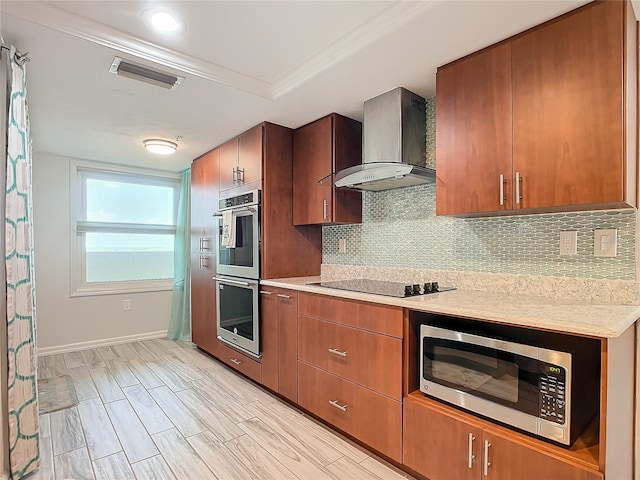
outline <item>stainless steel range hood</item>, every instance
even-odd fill
[[[378,191],[435,182],[435,170],[425,167],[426,135],[426,126],[425,99],[401,87],[399,87],[366,101],[364,105],[363,148],[363,163],[337,172],[334,178],[335,186],[364,190]]]

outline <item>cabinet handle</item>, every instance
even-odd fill
[[[208,238],[201,238],[201,249],[202,251],[206,251],[209,250],[209,243],[210,239]]]
[[[274,293],[269,291],[260,290],[259,294],[271,295]]]
[[[342,357],[347,357],[347,352],[345,351],[340,351],[334,348],[331,348],[327,350],[329,351],[329,352]]]
[[[323,200],[323,219],[327,220],[327,208],[328,204],[327,200]]]
[[[281,298],[290,299],[291,297],[291,295],[281,294],[277,294],[277,296]]]
[[[516,172],[515,177],[515,186],[516,192],[515,196],[516,204],[520,204],[521,197],[520,192],[520,184],[522,180],[520,176],[519,172]]]
[[[205,256],[200,256],[200,268],[202,269],[208,267],[208,258]]]
[[[489,460],[489,448],[491,447],[491,443],[487,440],[484,440],[484,445],[483,474],[485,477],[488,476],[488,469],[490,465],[491,467],[491,463]]]
[[[499,188],[499,192],[500,201],[499,203],[501,207],[502,205],[503,207],[505,198],[504,197],[504,184],[505,180],[504,179],[504,174],[500,174],[499,177],[499,181],[500,183]]]
[[[222,283],[227,283],[227,284],[243,286],[248,287],[251,285],[249,282],[245,282],[233,280],[217,277],[212,277],[214,281],[215,280]]]
[[[239,167],[237,167],[237,181],[239,185],[244,184],[244,169]]]
[[[203,237],[200,237],[199,239],[199,243],[200,245],[199,250],[202,251],[203,249]]]
[[[340,410],[344,412],[347,412],[347,405],[340,405],[337,400],[329,400],[329,404]]]
[[[238,184],[237,183],[237,174],[236,167],[233,167],[232,172],[232,180],[234,185]]]
[[[242,362],[239,360],[235,358],[231,358],[230,361],[237,365],[240,365]]]
[[[476,438],[473,434],[474,433],[469,433],[468,442],[468,468],[471,469],[473,468],[473,461],[476,457],[473,453],[473,443]]]

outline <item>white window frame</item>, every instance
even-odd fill
[[[180,175],[175,173],[96,162],[78,160],[70,161],[70,260],[70,296],[74,297],[113,294],[164,291],[173,289],[173,279],[102,282],[86,282],[86,254],[84,236],[85,232],[134,233],[162,233],[175,234],[176,226],[136,224],[111,224],[107,222],[90,222],[85,220],[84,188],[84,178],[93,176],[120,181],[128,179],[133,180],[137,183],[153,185],[171,183],[175,184],[175,211],[177,213],[180,189]]]

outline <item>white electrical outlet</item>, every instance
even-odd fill
[[[599,229],[594,231],[594,256],[603,257],[613,257],[617,256],[617,229]]]
[[[339,239],[339,243],[338,248],[339,253],[346,253],[346,239]]]
[[[560,255],[577,255],[577,231],[561,231],[560,234]]]
[[[130,311],[131,309],[131,300],[127,299],[125,300],[123,300],[123,311]]]

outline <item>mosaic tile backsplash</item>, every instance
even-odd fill
[[[464,218],[440,217],[435,215],[435,185],[421,185],[380,192],[363,192],[363,221],[361,225],[323,226],[323,264],[362,265],[502,273],[635,280],[635,210],[623,210],[486,218]],[[593,229],[612,228],[618,229],[618,257],[593,257]],[[578,254],[574,256],[559,256],[559,232],[576,229],[578,240]],[[344,238],[347,242],[346,253],[338,253],[338,240]]]

